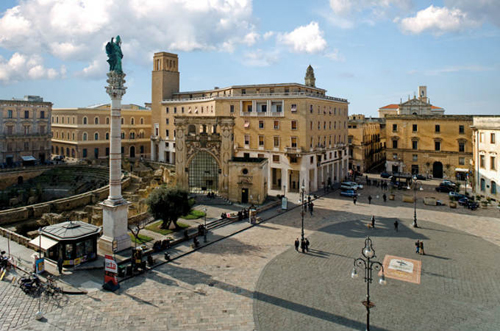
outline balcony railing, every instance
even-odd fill
[[[284,112],[246,112],[240,111],[240,116],[255,117],[284,117]]]
[[[290,154],[300,154],[302,151],[303,150],[299,147],[285,147],[285,153]]]
[[[165,102],[179,102],[194,101],[207,100],[217,98],[275,98],[280,97],[295,96],[299,97],[302,96],[311,97],[329,100],[342,102],[346,103],[349,101],[346,99],[317,94],[313,93],[299,92],[277,92],[275,93],[252,93],[240,94],[236,95],[234,94],[230,95],[210,96],[190,98],[168,99],[162,101]]]

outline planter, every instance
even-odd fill
[[[449,206],[450,204],[450,208],[457,208],[457,203],[455,202],[450,202]]]
[[[390,194],[389,196],[389,200],[395,200],[395,195],[394,194]]]

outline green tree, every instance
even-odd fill
[[[147,200],[148,210],[156,219],[161,219],[163,222],[160,228],[168,229],[172,222],[177,230],[180,228],[177,221],[180,216],[189,214],[191,207],[187,191],[176,188],[170,188],[164,185],[153,190]]]

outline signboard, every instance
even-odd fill
[[[281,205],[282,210],[287,210],[288,199],[286,197],[282,197],[282,207]]]
[[[386,255],[383,262],[384,269],[386,277],[399,280],[413,283],[420,284],[421,276],[421,261],[412,259],[394,256]]]
[[[117,273],[118,271],[118,267],[116,262],[113,258],[113,257],[109,255],[105,255],[105,271],[110,272]]]
[[[35,272],[38,274],[40,274],[44,272],[44,258],[37,258],[35,262]]]

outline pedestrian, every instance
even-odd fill
[[[58,270],[60,275],[62,275],[63,267],[63,260],[62,256],[60,256],[57,262],[57,264]]]
[[[375,219],[374,215],[372,215],[371,222],[372,229],[373,228],[375,228]]]
[[[306,240],[302,239],[300,244],[302,252],[303,253],[305,253],[305,241]]]
[[[385,193],[384,192],[383,197],[384,202],[388,201],[387,200],[387,197]]]
[[[399,222],[396,220],[395,219],[394,225],[395,231],[398,232],[398,228]]]
[[[310,215],[313,216],[313,208],[314,204],[315,203],[311,202],[309,204]]]
[[[420,253],[421,255],[425,255],[424,246],[423,241],[420,241]]]
[[[353,204],[356,205],[357,200],[357,196],[355,196],[357,195],[353,196]]]
[[[366,181],[368,184],[369,179],[368,175],[366,175]]]
[[[368,197],[369,204],[371,204],[372,198],[370,194]]]
[[[420,241],[418,239],[415,243],[416,250],[416,254],[419,254],[420,245]]]
[[[311,203],[311,197],[309,194],[308,199],[308,203]]]
[[[295,241],[295,249],[298,253],[299,245],[299,241],[298,237]]]
[[[308,253],[309,251],[309,247],[310,243],[308,239],[306,237],[305,239],[305,248]]]

